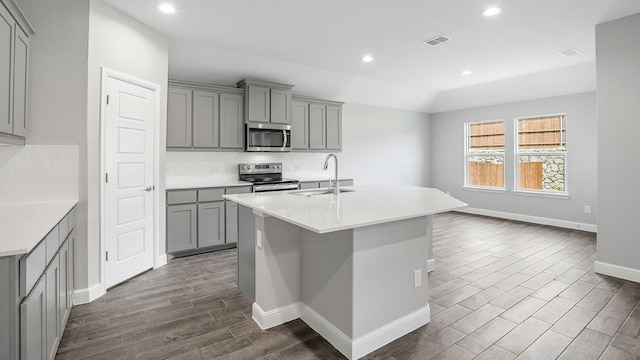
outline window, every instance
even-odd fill
[[[485,187],[504,188],[504,170],[505,134],[503,121],[489,121],[491,122],[468,123],[466,125],[466,185],[473,187]]]
[[[521,118],[516,119],[517,129],[517,179],[516,184],[518,190],[560,193],[566,193],[566,174],[565,170],[566,158],[566,115],[555,115]]]

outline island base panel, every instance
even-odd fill
[[[346,356],[351,359],[356,359],[428,323],[430,319],[427,291],[427,278],[428,242],[430,238],[430,216],[423,217],[322,234],[318,234],[281,220],[255,213],[256,237],[255,260],[256,288],[253,315],[256,322],[264,329],[298,318],[306,322]],[[422,284],[414,288],[414,273],[417,269],[422,272]]]

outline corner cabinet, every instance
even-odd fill
[[[340,102],[326,101],[308,98],[298,97],[294,96],[292,102],[292,147],[294,151],[338,151],[342,150],[342,107],[344,103]]]
[[[0,0],[0,143],[23,144],[27,133],[27,85],[29,65],[29,35],[34,34],[34,30],[13,0]]]
[[[167,190],[167,252],[176,256],[192,254],[235,246],[238,238],[238,208],[236,204],[222,199],[223,194],[251,193],[251,186],[239,186],[235,187],[223,187],[179,190]]]
[[[244,120],[244,91],[236,88],[186,82],[170,81],[168,97],[167,136],[167,149],[172,150],[223,151],[228,150],[239,151],[243,150]]]
[[[245,79],[236,84],[241,88],[245,89],[245,95],[246,99],[245,108],[247,122],[291,124],[291,107],[292,95],[291,90],[294,85],[273,83],[249,79]]]
[[[74,286],[75,209],[72,209],[28,254],[0,257],[0,354],[2,359],[17,360],[49,360],[54,359],[72,307],[72,298]]]

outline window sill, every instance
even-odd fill
[[[512,194],[520,196],[525,196],[540,197],[560,199],[570,199],[570,195],[566,193],[555,193],[539,191],[535,191],[515,190],[511,190]]]
[[[472,191],[482,192],[495,193],[506,194],[507,190],[504,188],[490,187],[486,187],[466,186],[462,186],[463,190]]]

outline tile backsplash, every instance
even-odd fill
[[[0,204],[78,199],[78,147],[70,145],[28,145],[14,149],[0,147]]]
[[[166,176],[171,177],[184,177],[203,176],[222,181],[233,181],[238,179],[238,163],[283,162],[283,177],[299,179],[327,179],[334,173],[330,171],[324,172],[322,168],[327,153],[255,153],[223,152],[179,152],[169,151],[166,155]]]

